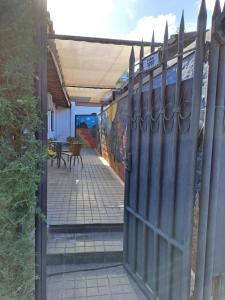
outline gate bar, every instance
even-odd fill
[[[159,117],[159,120],[155,122],[159,122],[158,133],[158,141],[159,145],[158,154],[158,163],[157,161],[158,166],[156,175],[157,179],[157,197],[158,197],[156,213],[156,226],[159,227],[160,223],[160,218],[161,212],[160,212],[162,192],[161,189],[161,184],[163,177],[163,161],[162,157],[163,153],[163,123],[165,104],[166,79],[167,70],[168,52],[168,23],[166,23],[164,34],[164,42],[162,52],[162,62],[161,85],[161,97],[160,102],[159,115],[156,119]],[[158,234],[154,231],[154,254],[153,269],[154,279],[155,277],[154,283],[154,287],[153,287],[156,292],[158,297],[161,297],[158,295],[159,289],[159,239]]]
[[[191,120],[189,132],[189,137],[192,151],[190,151],[190,173],[188,185],[189,189],[187,209],[187,236],[184,240],[184,247],[185,251],[184,255],[185,259],[183,263],[182,290],[182,300],[186,300],[190,298],[190,293],[191,261],[192,253],[191,249],[192,243],[193,212],[194,204],[194,187],[196,158],[198,133],[200,112],[200,108],[202,93],[202,89],[203,69],[205,53],[205,37],[207,14],[205,0],[202,0],[200,9],[198,17],[197,28],[196,48],[195,57],[194,67],[193,86],[192,103],[191,112]]]
[[[217,0],[215,4],[214,10],[212,18],[212,24],[211,39],[209,59],[209,77],[208,81],[207,102],[205,129],[203,152],[204,153],[202,171],[202,180],[200,196],[199,203],[199,222],[198,237],[197,260],[196,268],[195,287],[194,300],[203,300],[203,291],[204,281],[205,265],[206,245],[207,233],[208,213],[209,205],[210,183],[212,154],[213,142],[214,121],[215,117],[215,108],[217,88],[218,65],[219,59],[219,44],[215,37],[215,25],[216,19],[221,12],[219,0]]]
[[[123,255],[125,265],[127,262],[128,254],[127,256],[128,244],[128,212],[126,209],[129,203],[130,178],[130,174],[132,166],[131,165],[131,149],[132,137],[131,130],[133,111],[133,98],[134,76],[134,70],[135,58],[134,49],[132,46],[129,62],[129,73],[128,94],[128,104],[127,125],[126,150],[125,169],[125,181],[124,202],[124,243],[123,250],[124,254]]]
[[[151,157],[151,152],[150,154],[151,146],[151,121],[152,107],[153,85],[153,70],[151,70],[149,74],[149,89],[148,96],[146,121],[147,123],[147,151],[146,149],[147,155],[146,159],[147,171],[146,182],[145,186],[146,190],[146,196],[144,200],[144,216],[145,220],[147,220],[149,215],[149,194],[151,177],[150,174],[150,166],[149,168]],[[143,256],[143,264],[144,264],[143,268],[144,272],[143,277],[144,277],[144,281],[146,284],[147,278],[147,251],[148,247],[147,242],[147,227],[145,223],[143,225],[143,234],[144,238],[143,243],[143,247],[144,251]],[[150,53],[152,53],[155,51],[154,42],[154,32],[153,30],[152,39],[152,44],[150,48]]]
[[[207,237],[206,260],[205,278],[203,300],[210,300],[211,298],[212,287],[213,271],[214,254],[215,242],[216,220],[217,206],[219,194],[220,173],[221,167],[221,159],[223,151],[223,144],[222,142],[224,138],[224,114],[225,84],[224,86],[225,78],[225,47],[223,44],[220,49],[219,72],[218,76],[217,91],[217,96],[215,118],[214,137],[213,154],[212,161],[211,184],[210,196],[209,207],[208,224]]]
[[[138,206],[140,199],[139,200],[140,184],[140,175],[139,177],[140,171],[140,164],[141,142],[141,111],[142,99],[143,91],[142,93],[143,73],[143,65],[144,47],[142,42],[140,49],[140,56],[139,61],[140,59],[139,68],[139,78],[138,82],[139,84],[138,95],[138,99],[136,105],[136,114],[134,122],[136,122],[136,144],[135,142],[136,147],[135,152],[136,158],[134,168],[136,170],[135,177],[135,211],[138,212]],[[132,268],[132,270],[135,274],[137,267],[137,246],[138,238],[137,240],[138,230],[138,221],[136,217],[134,221],[135,230],[133,242],[133,253],[134,260]]]
[[[169,234],[172,239],[174,232],[174,216],[175,204],[177,199],[176,190],[177,181],[178,155],[178,149],[179,139],[178,135],[179,123],[179,112],[181,93],[182,71],[183,58],[184,38],[184,13],[183,11],[181,18],[178,37],[177,71],[176,78],[176,87],[175,94],[174,109],[173,116],[171,121],[173,122],[172,127],[173,133],[172,131],[172,136],[171,141],[173,145],[173,148],[171,160],[172,162],[171,179],[170,183],[171,183],[171,203],[170,214],[171,212]],[[171,297],[171,292],[175,289],[172,284],[176,285],[173,280],[172,267],[172,245],[170,242],[168,245],[168,297]],[[166,115],[165,120],[166,122]]]

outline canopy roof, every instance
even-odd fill
[[[131,45],[134,45],[135,56],[138,61],[140,46],[140,42],[124,41],[117,40],[88,38],[73,39],[70,37],[55,35],[55,44],[64,81],[63,84],[68,94],[70,99],[81,103],[89,104],[104,103],[106,100],[106,95],[112,90],[116,88],[116,84],[122,73],[128,70],[128,66],[131,49]],[[145,54],[150,53],[150,43],[144,42],[144,50]]]

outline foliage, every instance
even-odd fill
[[[68,143],[74,143],[75,142],[75,138],[76,137],[68,136],[66,140],[67,140]]]
[[[32,299],[34,287],[34,221],[36,201],[36,193],[40,175],[38,167],[43,157],[40,143],[36,140],[35,135],[40,125],[40,117],[37,108],[37,101],[34,96],[35,70],[39,50],[35,43],[33,5],[33,0],[0,0],[0,40],[2,41],[0,49],[0,299]]]

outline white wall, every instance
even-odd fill
[[[66,141],[67,137],[72,135],[73,136],[71,132],[71,109],[69,108],[57,107],[56,112],[56,139],[62,141]]]
[[[98,113],[100,112],[100,107],[92,107],[80,106],[76,106],[74,102],[71,103],[71,108],[57,107],[55,105],[52,99],[52,95],[48,93],[48,138],[51,138],[56,139],[62,141],[66,141],[67,137],[70,136],[75,136],[75,115]],[[51,129],[51,111],[54,111],[53,129],[52,131]]]

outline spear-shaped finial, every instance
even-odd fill
[[[168,22],[166,22],[165,30],[164,35],[164,44],[166,42],[167,44],[168,38]]]
[[[207,12],[205,0],[202,0],[199,12],[198,19],[198,23],[201,21],[206,21],[207,17]]]
[[[140,49],[140,71],[142,71],[143,67],[143,61],[144,51],[143,40],[142,38]]]
[[[155,48],[154,44],[155,40],[154,34],[154,30],[153,30],[151,44],[150,51],[151,53],[154,52]]]
[[[140,59],[143,58],[144,54],[144,48],[143,44],[143,40],[142,38],[140,49]]]
[[[185,29],[184,20],[184,10],[182,13],[180,24],[179,30],[178,43],[178,52],[179,54],[182,50],[183,51],[184,34],[184,27]]]
[[[212,19],[214,19],[221,13],[221,9],[220,2],[219,0],[216,0],[215,3],[213,12]]]
[[[163,60],[165,64],[167,62],[168,46],[168,22],[166,22],[165,30],[164,35],[163,51]]]
[[[222,12],[225,12],[225,1],[224,4]]]
[[[184,11],[183,9],[180,23],[179,33],[183,33],[184,31]]]
[[[130,57],[129,62],[129,74],[132,74],[134,70],[135,58],[134,47],[132,46]]]
[[[216,21],[218,17],[221,13],[220,1],[218,0],[216,0],[214,7],[212,18],[212,31],[213,33],[216,29],[215,28]]]

